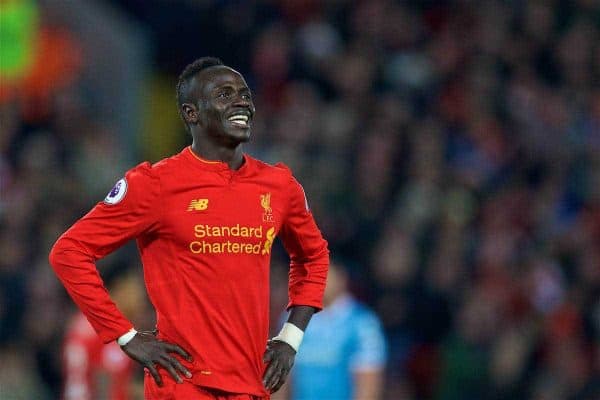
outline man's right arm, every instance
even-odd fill
[[[133,327],[110,298],[96,267],[95,262],[118,248],[131,239],[150,229],[156,220],[156,211],[153,206],[158,195],[157,179],[151,172],[150,165],[146,163],[138,166],[129,171],[123,179],[119,180],[103,202],[98,203],[92,210],[68,229],[55,243],[50,253],[49,260],[56,274],[71,297],[87,318],[94,329],[105,343],[115,340]]]
[[[133,326],[117,307],[110,297],[96,268],[95,261],[112,252],[131,239],[143,234],[151,233],[157,226],[160,214],[159,197],[160,184],[149,163],[143,163],[131,170],[112,189],[103,202],[98,203],[90,212],[78,221],[57,240],[50,253],[49,260],[56,274],[73,300],[81,310],[97,333],[105,343],[116,340],[131,330]],[[152,334],[136,333],[122,348],[129,356],[147,368],[159,385],[163,385],[160,376],[157,372],[155,364],[162,364],[178,383],[182,380],[175,371],[179,371],[189,377],[189,372],[173,357],[168,353],[176,352],[189,360],[189,355],[177,345],[160,341]]]

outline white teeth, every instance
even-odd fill
[[[244,114],[235,114],[229,117],[228,116],[228,121],[237,126],[244,127],[248,127],[249,117],[248,115]]]
[[[245,115],[237,114],[238,115],[234,115],[228,118],[228,120],[233,122],[234,121],[247,122],[249,118],[247,117],[249,116]]]
[[[248,125],[247,121],[243,120],[231,120],[230,118],[230,122],[235,125],[244,126],[242,127],[247,127]]]

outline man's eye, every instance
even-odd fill
[[[222,93],[219,93],[217,97],[220,98],[227,98],[229,97],[229,93],[225,92],[220,92]]]
[[[251,95],[249,94],[242,94],[241,98],[242,97],[244,99],[249,100],[251,99]]]

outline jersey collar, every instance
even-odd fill
[[[203,170],[219,172],[220,171],[226,171],[234,173],[238,173],[243,172],[248,168],[249,161],[249,157],[245,154],[243,154],[244,162],[241,167],[237,170],[231,170],[228,164],[224,162],[220,161],[208,160],[204,159],[196,154],[192,151],[191,146],[187,146],[182,152],[184,156],[192,163]]]

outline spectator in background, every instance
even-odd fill
[[[67,328],[63,351],[64,385],[63,400],[91,400],[104,398],[114,400],[126,400],[132,398],[132,394],[136,389],[133,383],[134,373],[134,363],[120,348],[116,342],[104,344],[84,315],[79,311],[72,316]],[[129,269],[126,273],[115,272],[104,280],[114,300],[125,314],[132,317],[140,314],[143,308],[144,294],[142,290],[143,284],[133,269]],[[140,387],[137,392],[142,392]]]
[[[379,399],[383,391],[383,375],[387,356],[385,338],[379,319],[375,313],[355,298],[349,290],[349,275],[346,267],[340,260],[331,260],[324,297],[324,310],[313,317],[310,328],[306,331],[302,345],[302,351],[298,353],[295,366],[291,374],[289,386],[284,392],[292,400],[341,400],[354,399],[372,400]]]

